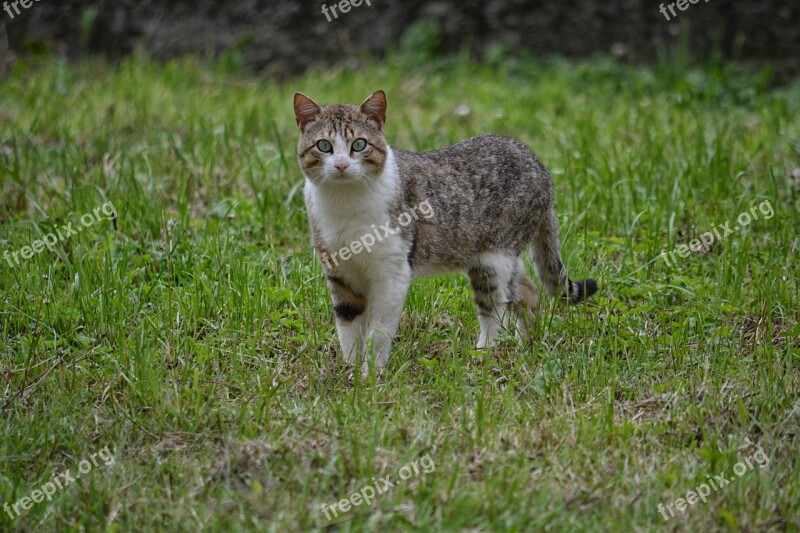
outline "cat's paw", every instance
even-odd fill
[[[386,364],[382,365],[375,365],[375,372],[376,376],[382,375],[385,370],[387,366]],[[366,378],[369,376],[370,369],[369,368],[369,364],[365,362],[362,365],[362,376]]]
[[[498,344],[496,340],[493,340],[487,343],[488,342],[484,339],[480,339],[476,345],[476,349],[481,350],[485,349],[487,346],[491,348],[495,348]]]
[[[381,373],[388,366],[388,362],[389,358],[388,355],[384,356],[378,354],[374,359],[374,365],[376,370],[376,374]],[[363,360],[362,368],[364,373],[367,374],[369,370],[370,363],[369,356]]]

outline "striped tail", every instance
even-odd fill
[[[574,281],[569,279],[561,257],[557,218],[553,211],[549,210],[543,218],[538,233],[531,244],[534,264],[538,275],[543,284],[546,291],[553,297],[560,297],[567,300],[571,303],[583,302],[598,291],[598,285],[596,281],[590,278]]]

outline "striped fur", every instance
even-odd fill
[[[335,264],[321,261],[332,295],[342,353],[347,362],[359,361],[367,353],[374,353],[378,367],[386,365],[409,285],[415,277],[454,271],[464,271],[472,285],[480,325],[479,348],[493,345],[501,327],[514,328],[520,340],[524,339],[538,301],[538,292],[526,275],[522,255],[530,247],[538,276],[548,294],[576,303],[598,291],[595,280],[570,281],[561,258],[557,219],[553,209],[552,181],[546,169],[522,142],[495,135],[477,136],[445,149],[420,154],[390,149],[383,134],[387,107],[385,94],[379,90],[359,106],[345,105],[322,107],[300,93],[295,96],[295,115],[301,131],[297,160],[306,179],[305,198],[315,248],[322,258],[348,247],[380,225],[389,224],[395,231],[371,250]],[[410,212],[425,201],[434,215],[417,219],[402,227],[397,223],[400,214]]]

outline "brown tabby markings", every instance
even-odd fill
[[[554,211],[553,185],[546,168],[523,142],[497,135],[481,135],[440,150],[418,153],[390,149],[383,134],[386,108],[386,95],[378,90],[360,106],[338,105],[321,107],[303,94],[295,94],[295,115],[301,130],[297,159],[306,178],[306,203],[315,247],[320,257],[364,234],[426,201],[434,215],[402,227],[375,252],[361,259],[332,266],[322,263],[331,291],[344,358],[352,362],[363,355],[364,339],[373,338],[377,365],[385,366],[409,285],[415,277],[455,271],[467,272],[473,289],[481,331],[477,348],[494,344],[499,328],[509,325],[509,311],[516,316],[518,337],[527,319],[532,319],[539,292],[526,276],[522,254],[530,248],[538,275],[548,293],[577,304],[598,291],[594,279],[571,281],[561,259],[558,220]],[[316,144],[321,139],[335,144],[332,150],[323,153]],[[359,152],[353,142],[363,138],[367,145]]]
[[[345,321],[349,322],[353,320],[364,312],[367,305],[366,298],[362,295],[357,293],[339,277],[333,276],[328,276],[329,286],[333,296],[334,306],[334,311],[337,317]]]

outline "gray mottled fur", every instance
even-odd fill
[[[429,217],[416,217],[405,227],[393,224],[401,233],[407,267],[386,270],[392,272],[409,272],[396,297],[404,298],[410,280],[417,276],[454,271],[464,271],[472,284],[481,327],[480,347],[494,343],[498,327],[507,326],[511,315],[516,316],[519,328],[525,305],[532,311],[538,298],[535,288],[525,276],[522,255],[527,247],[531,248],[537,273],[548,293],[578,303],[598,291],[595,280],[570,281],[561,258],[557,219],[553,209],[553,185],[547,170],[523,142],[490,133],[474,137],[447,148],[425,153],[392,150],[399,179],[386,218],[395,221],[424,202],[428,203],[433,214]],[[365,151],[365,159],[379,169],[388,149],[383,133],[386,102],[382,92],[377,92],[360,107],[342,105],[320,108],[303,94],[296,96],[295,109],[303,134],[298,148],[301,167],[306,175],[320,176],[319,163],[326,155],[314,153],[313,143],[322,135],[334,136],[343,131],[347,139],[363,136],[376,148]],[[324,266],[331,288],[340,334],[373,306],[382,308],[378,299],[386,294],[371,294],[370,286],[385,286],[382,280],[362,280],[346,266],[331,268]],[[312,213],[314,206],[308,205],[315,247],[320,254],[328,251],[322,241],[319,223]],[[368,319],[388,324],[392,336],[399,316],[385,320],[382,316]],[[384,354],[378,354],[378,361],[382,366],[388,358],[388,345]],[[359,335],[370,328],[359,322]],[[321,176],[320,190],[329,186]]]

